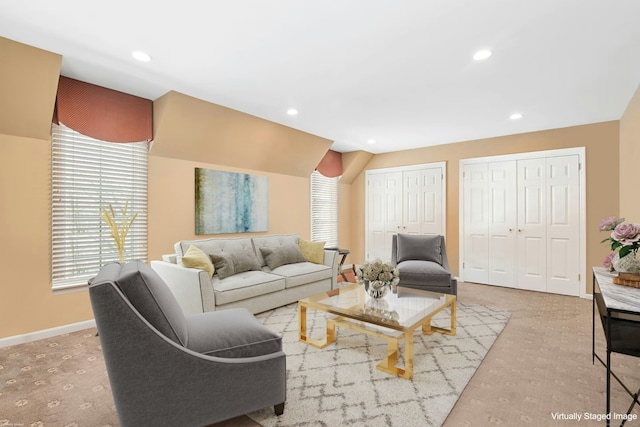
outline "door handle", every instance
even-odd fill
[[[518,232],[522,232],[523,230],[522,229],[518,229]]]

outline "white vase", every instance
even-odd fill
[[[628,273],[633,273],[637,274],[640,273],[640,260],[636,251],[634,251],[621,258],[617,252],[612,260],[612,264],[614,268],[617,272]]]

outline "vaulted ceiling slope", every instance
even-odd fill
[[[331,145],[332,141],[303,132],[272,122],[172,91],[154,101],[154,140],[150,153],[152,155],[269,172],[305,177],[309,177]]]
[[[237,110],[334,141],[332,149],[339,151],[365,150],[376,153],[620,119],[640,80],[640,32],[638,26],[640,0],[548,0],[524,1],[502,0],[401,0],[393,2],[386,0],[269,1],[261,0],[218,1],[184,0],[177,3],[115,0],[104,4],[79,0],[63,1],[29,0],[0,2],[0,35],[62,55],[63,75],[154,100],[172,91]],[[153,59],[141,64],[130,57],[133,50],[145,50]],[[483,62],[471,59],[477,49],[490,49],[494,54]],[[525,114],[519,121],[508,120],[513,112]],[[296,117],[285,114],[290,107],[298,110]]]
[[[55,101],[62,56],[0,37],[0,134],[48,140],[51,133],[51,122]]]

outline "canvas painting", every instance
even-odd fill
[[[268,231],[268,177],[262,176],[197,168],[195,168],[195,231],[197,235],[254,232],[261,232]]]

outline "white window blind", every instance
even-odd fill
[[[119,223],[122,217],[122,210],[128,201],[128,215],[138,214],[126,238],[125,260],[147,260],[147,143],[112,143],[92,139],[62,125],[52,125],[52,178],[51,187],[52,227],[52,284],[54,289],[86,283],[106,263],[118,260],[118,253],[109,227],[100,216],[101,208],[112,205]]]
[[[311,176],[311,241],[322,241],[326,242],[326,247],[338,247],[338,177],[330,178],[324,176],[315,170]]]

